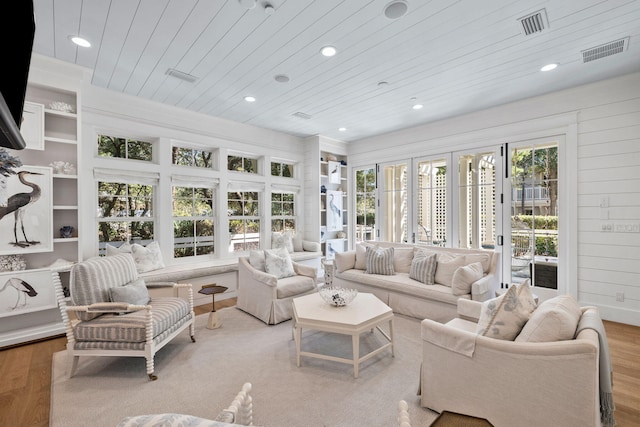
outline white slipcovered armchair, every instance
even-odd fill
[[[125,253],[106,257],[95,257],[74,265],[71,272],[70,295],[72,305],[68,306],[63,294],[59,278],[55,274],[58,302],[66,330],[67,342],[67,351],[70,365],[68,372],[69,377],[73,376],[80,356],[111,356],[142,357],[146,358],[146,370],[150,380],[158,379],[154,373],[154,355],[181,332],[188,328],[192,341],[195,342],[193,295],[191,284],[165,283],[174,288],[175,296],[150,298],[144,280],[138,277],[138,272],[132,254]],[[178,288],[188,288],[187,299],[177,296]],[[67,313],[73,313],[73,319]]]
[[[601,425],[600,412],[599,361],[601,357],[599,333],[586,324],[600,318],[596,307],[580,307],[581,314],[574,339],[549,342],[527,342],[503,340],[477,334],[476,329],[483,305],[479,302],[459,299],[458,304],[458,317],[444,324],[427,319],[422,321],[423,360],[421,372],[421,405],[437,412],[449,411],[487,419],[495,426],[554,426],[597,427]]]
[[[317,268],[293,262],[292,263],[295,274],[288,277],[280,278],[252,265],[248,257],[239,257],[238,269],[237,307],[268,324],[276,324],[292,318],[292,299],[301,296],[317,292]]]

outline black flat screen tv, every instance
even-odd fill
[[[33,0],[20,0],[12,3],[13,12],[5,14],[0,27],[1,40],[3,40],[3,70],[0,76],[0,147],[4,147],[19,150],[24,149],[26,145],[20,131],[32,52],[35,32],[35,22],[33,4]]]

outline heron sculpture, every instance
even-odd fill
[[[41,242],[29,240],[26,235],[23,220],[26,208],[36,202],[41,197],[41,190],[39,186],[25,180],[25,176],[30,175],[43,175],[39,173],[27,171],[20,171],[17,175],[21,183],[33,189],[28,193],[24,192],[14,194],[7,199],[7,206],[0,207],[0,220],[11,213],[14,213],[14,234],[15,242],[11,243],[15,246],[24,248]],[[17,229],[19,221],[24,241],[19,241],[17,235]]]
[[[18,306],[20,302],[20,296],[24,297],[24,301],[20,306],[25,306],[26,302],[27,296],[34,297],[38,295],[34,288],[28,283],[21,279],[17,278],[10,278],[4,285],[0,291],[1,292],[5,291],[9,287],[14,288],[18,293],[17,299],[15,304],[13,307],[9,307],[10,310],[15,310]]]

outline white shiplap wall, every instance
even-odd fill
[[[565,211],[572,214],[567,220],[569,242],[568,271],[560,277],[568,282],[564,287],[568,293],[575,294],[582,305],[597,305],[604,319],[640,325],[640,232],[616,232],[616,226],[629,226],[636,231],[640,226],[640,72],[619,77],[461,116],[350,143],[349,158],[351,165],[367,164],[452,151],[468,147],[477,147],[563,132],[568,138],[567,177],[565,183],[573,183]],[[602,225],[612,224],[613,232],[602,231]],[[624,301],[615,300],[618,293],[624,293]],[[599,207],[603,199],[608,203],[608,208]]]

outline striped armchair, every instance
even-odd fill
[[[175,296],[150,298],[143,279],[139,277],[132,254],[125,253],[106,257],[95,257],[74,265],[71,272],[70,289],[71,305],[67,305],[67,301],[64,297],[59,278],[56,281],[58,301],[66,331],[69,362],[68,375],[73,377],[80,356],[110,356],[145,357],[148,377],[152,380],[158,379],[154,372],[154,355],[171,340],[188,327],[190,332],[191,340],[195,342],[193,299],[191,284],[166,283],[175,289]],[[178,288],[187,288],[187,299],[178,297]]]

